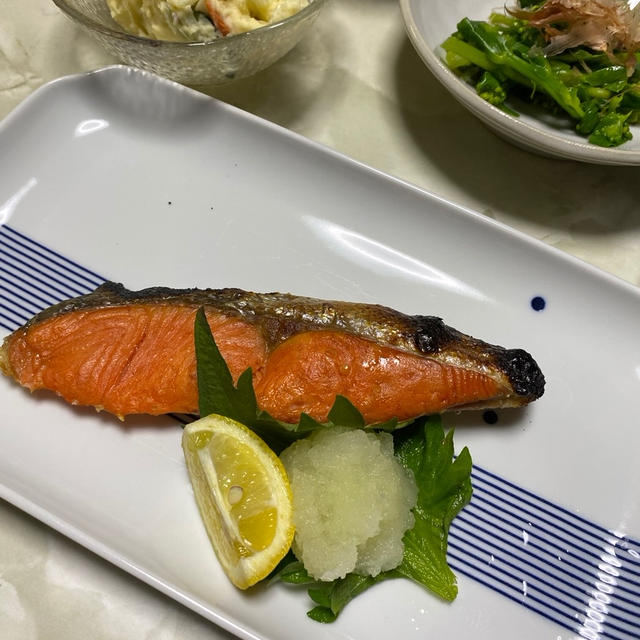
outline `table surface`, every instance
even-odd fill
[[[208,90],[208,94],[286,127],[363,162],[507,224],[632,283],[640,285],[640,169],[589,165],[545,158],[522,151],[494,135],[450,97],[425,68],[406,37],[396,0],[337,0],[327,6],[313,33],[282,60],[257,76]],[[0,500],[0,627],[3,640],[87,640],[137,639],[174,640],[229,639],[228,634],[8,504]],[[50,0],[0,0],[0,119],[43,83],[62,76],[98,68],[117,62],[67,20]]]

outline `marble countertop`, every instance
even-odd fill
[[[640,285],[640,168],[589,165],[538,157],[513,146],[494,135],[450,97],[424,67],[406,37],[397,3],[393,0],[335,0],[327,6],[314,32],[281,61],[255,77],[207,90],[209,94],[293,130],[356,159],[503,222],[636,285]],[[230,638],[227,633],[0,500],[0,627],[3,640],[63,639],[122,640],[130,638],[153,640]],[[61,14],[50,0],[1,0],[0,5],[0,118],[5,116],[41,84],[62,76],[98,68],[117,62]]]

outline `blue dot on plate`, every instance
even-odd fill
[[[531,300],[530,304],[531,304],[532,309],[536,311],[542,311],[546,306],[546,301],[543,297],[539,296],[534,296]]]
[[[483,420],[488,424],[496,424],[498,421],[498,414],[493,410],[486,410],[483,414]]]

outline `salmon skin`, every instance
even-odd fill
[[[437,316],[409,316],[381,305],[328,301],[278,293],[254,293],[236,289],[171,289],[160,286],[132,292],[120,284],[107,282],[91,293],[56,304],[38,314],[5,339],[0,350],[0,369],[30,390],[49,389],[71,403],[103,409],[121,417],[131,414],[197,413],[198,402],[194,342],[194,320],[197,309],[203,307],[213,334],[234,379],[251,366],[258,405],[277,419],[294,424],[304,412],[324,422],[337,394],[345,395],[361,412],[369,425],[395,418],[402,420],[453,409],[516,407],[525,405],[543,395],[545,380],[537,364],[526,351],[491,345],[450,328]]]

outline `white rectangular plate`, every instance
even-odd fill
[[[408,313],[439,315],[450,325],[484,340],[531,351],[547,376],[547,392],[528,409],[498,412],[498,424],[488,425],[480,412],[447,416],[447,425],[456,427],[456,448],[468,445],[476,464],[474,501],[452,531],[451,561],[459,575],[460,596],[448,605],[405,580],[381,583],[349,605],[334,625],[318,625],[304,615],[311,604],[304,592],[279,585],[243,594],[229,585],[215,561],[192,498],[180,448],[180,430],[171,419],[138,418],[121,423],[109,416],[67,405],[48,394],[29,394],[7,379],[0,380],[0,496],[243,638],[297,639],[342,638],[556,638],[572,632],[588,638],[632,638],[640,630],[639,587],[640,387],[640,296],[636,289],[494,222],[357,163],[269,123],[167,81],[122,66],[57,81],[38,91],[0,126],[0,319],[3,335],[44,304],[89,288],[102,277],[120,281],[132,289],[155,285],[215,287],[233,286],[256,291],[283,291],[317,297],[381,303]],[[536,295],[547,303],[540,312],[530,306]]]

